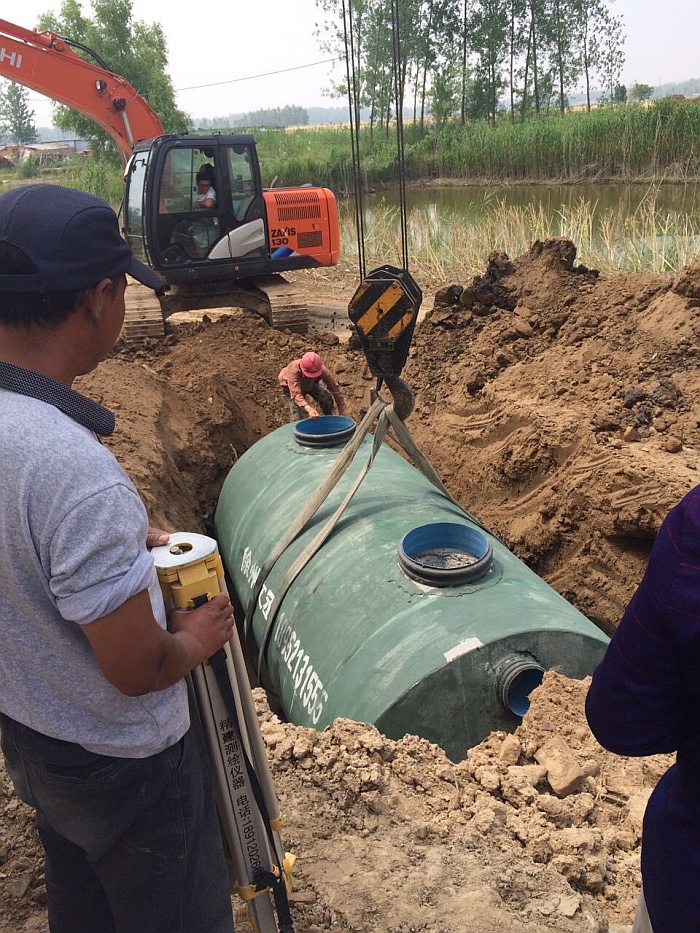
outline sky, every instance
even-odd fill
[[[345,100],[328,97],[333,65],[327,62],[329,54],[320,49],[315,29],[324,19],[314,0],[212,0],[191,6],[197,15],[191,20],[185,16],[182,5],[172,0],[133,0],[134,19],[161,23],[168,43],[170,72],[178,106],[195,118],[220,116],[292,104],[304,107],[345,105]],[[700,76],[700,62],[697,49],[700,32],[700,3],[696,0],[615,0],[610,8],[624,19],[626,64],[621,79],[628,87],[637,82],[658,85]],[[60,10],[60,0],[24,0],[11,11],[0,13],[25,28],[34,28],[41,13]],[[32,91],[28,98],[38,126],[50,124],[51,104]],[[337,79],[342,77],[343,65],[334,66]],[[89,14],[90,4],[84,0],[83,9]]]

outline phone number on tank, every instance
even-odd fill
[[[294,687],[292,698],[299,696],[303,707],[310,717],[315,726],[319,721],[325,704],[328,700],[328,693],[324,688],[322,682],[310,661],[309,655],[304,649],[298,636],[290,624],[285,622],[283,613],[280,618],[280,625],[275,633],[274,642],[279,650],[282,661],[289,671],[292,677]]]
[[[272,643],[279,649],[282,661],[292,676],[294,688],[292,695],[292,701],[298,694],[303,707],[315,726],[319,721],[328,695],[318,674],[315,670],[296,633],[289,623],[285,622],[285,614],[281,612]],[[254,588],[261,568],[254,562],[251,548],[246,546],[241,563],[241,571],[250,586]],[[263,584],[258,599],[258,607],[267,622],[275,601],[275,593]]]

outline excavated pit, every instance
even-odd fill
[[[641,576],[651,544],[666,511],[697,482],[700,436],[700,264],[673,276],[619,273],[606,278],[576,265],[573,244],[554,239],[515,259],[494,253],[483,276],[445,283],[416,332],[404,375],[416,393],[417,406],[407,425],[455,497],[557,590],[605,630],[611,632]],[[514,737],[495,732],[456,766],[439,749],[413,736],[393,743],[369,727],[342,720],[322,734],[278,721],[257,691],[275,782],[286,818],[285,844],[298,855],[293,909],[297,932],[386,933],[629,931],[638,891],[641,818],[646,797],[670,758],[619,759],[599,749],[582,715],[586,685],[549,673],[533,696],[532,708]],[[276,377],[281,366],[313,345],[342,382],[356,420],[366,410],[373,381],[360,352],[331,333],[303,337],[271,330],[256,317],[234,309],[229,316],[181,326],[163,340],[118,350],[78,387],[117,412],[117,431],[108,443],[137,484],[156,526],[207,533],[222,482],[232,465],[257,439],[287,420]],[[47,930],[39,849],[29,813],[13,796],[3,771],[0,778],[0,933]],[[311,303],[327,306],[328,281],[300,277]],[[564,755],[577,778],[567,788],[558,783],[554,761]]]

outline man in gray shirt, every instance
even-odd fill
[[[36,809],[38,831],[45,849],[49,923],[52,933],[226,933],[233,930],[228,878],[199,723],[190,719],[185,675],[222,647],[232,634],[233,612],[225,593],[192,612],[166,614],[148,544],[163,543],[149,531],[146,512],[135,488],[98,436],[114,430],[113,414],[70,388],[76,377],[92,370],[111,351],[123,324],[126,272],[153,289],[160,287],[159,276],[136,260],[120,235],[116,213],[98,197],[59,186],[39,184],[16,189],[0,197],[0,580],[0,724],[5,761],[19,797]]]

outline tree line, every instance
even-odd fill
[[[309,124],[309,114],[307,109],[299,106],[287,105],[282,107],[270,108],[263,108],[241,114],[230,114],[224,117],[210,118],[201,118],[196,121],[197,129],[205,131],[213,129],[223,129],[257,127],[278,127],[305,126]]]
[[[360,106],[370,108],[372,124],[388,122],[397,110],[410,106],[416,119],[422,122],[429,111],[438,125],[458,116],[462,123],[478,118],[494,123],[504,104],[512,122],[557,109],[564,114],[570,94],[582,85],[588,111],[591,107],[593,88],[603,87],[606,100],[614,101],[624,63],[624,35],[622,18],[613,14],[606,0],[317,0],[327,17],[318,34],[325,50],[342,57],[349,51],[356,97]],[[337,96],[347,94],[347,84],[342,81],[333,87]],[[392,67],[398,39],[400,67]]]

